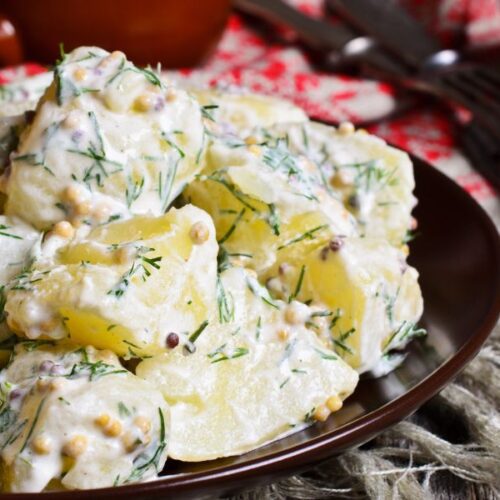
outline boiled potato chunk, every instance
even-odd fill
[[[185,461],[199,461],[244,453],[300,428],[315,419],[322,420],[342,406],[342,401],[353,391],[358,379],[357,374],[336,355],[320,342],[315,332],[306,326],[314,311],[299,302],[286,303],[270,299],[267,290],[259,285],[253,275],[238,266],[223,272],[219,278],[218,291],[219,317],[212,320],[188,350],[189,345],[143,361],[137,367],[136,374],[158,385],[171,407],[171,436],[169,451],[171,457]]]
[[[30,338],[71,338],[73,342],[111,350],[122,356],[143,356],[165,351],[167,335],[172,331],[184,336],[193,331],[206,319],[209,310],[214,309],[215,298],[217,245],[212,221],[206,213],[194,206],[186,206],[181,209],[172,209],[162,217],[139,216],[129,220],[114,222],[94,228],[87,235],[68,240],[53,233],[47,236],[41,255],[26,274],[7,290],[6,310],[9,324],[18,335]]]
[[[357,234],[356,222],[352,216],[308,171],[309,163],[291,153],[284,142],[268,145],[247,144],[241,141],[234,145],[230,136],[215,138],[209,149],[207,168],[186,189],[184,195],[190,202],[206,210],[213,217],[219,242],[229,254],[240,255],[246,265],[260,272],[274,263],[281,248],[292,244],[298,248],[306,246],[321,234],[348,235]]]
[[[317,242],[316,247],[311,248],[299,257],[285,249],[281,256],[281,263],[262,277],[277,296],[294,296],[303,301],[310,301],[324,311],[315,319],[318,324],[327,322],[331,333],[334,349],[347,363],[360,372],[376,369],[378,364],[391,349],[402,347],[413,337],[423,332],[415,326],[422,313],[423,306],[417,271],[405,264],[405,254],[382,239],[364,238],[337,238],[329,241]]]
[[[361,235],[384,238],[399,247],[407,239],[407,231],[412,227],[411,212],[417,202],[412,193],[415,185],[411,160],[407,153],[387,145],[383,140],[364,131],[353,131],[344,126],[337,129],[319,123],[310,122],[301,124],[280,124],[264,131],[263,137],[285,138],[293,154],[306,156],[314,166],[315,174],[318,179],[327,180],[330,191],[341,199],[359,223]]]
[[[11,364],[0,373],[3,401],[0,413],[1,418],[0,437],[3,446],[0,454],[3,491],[18,492],[41,492],[53,479],[66,489],[89,489],[123,484],[153,477],[162,469],[166,460],[169,429],[169,409],[160,392],[151,385],[125,370],[112,353],[71,345],[31,341],[18,344]]]
[[[188,91],[204,106],[205,110],[217,124],[221,125],[226,131],[230,130],[235,133],[247,133],[255,127],[269,127],[275,124],[285,122],[303,122],[308,120],[307,116],[302,109],[285,100],[275,97],[241,91],[230,91],[214,89],[201,89],[193,88]]]
[[[162,215],[184,186],[202,167],[206,138],[199,104],[185,92],[164,83],[154,72],[136,67],[120,52],[109,53],[99,48],[80,47],[64,57],[54,70],[54,80],[39,102],[33,121],[21,135],[17,152],[12,157],[11,171],[6,180],[6,214],[19,216],[40,229],[46,229],[56,222],[69,219],[94,224],[105,222],[112,216],[129,217],[136,214]]]

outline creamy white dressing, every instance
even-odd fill
[[[9,367],[0,374],[0,386],[4,389],[2,413],[13,412],[16,420],[4,417],[0,437],[2,443],[7,443],[2,452],[5,470],[4,488],[14,492],[41,492],[51,480],[59,480],[67,488],[94,488],[126,483],[132,476],[154,478],[165,462],[169,428],[169,410],[160,393],[150,385],[125,370],[111,353],[102,353],[92,348],[80,349],[73,347],[21,344],[16,349],[16,354]],[[141,456],[152,458],[158,450],[157,458],[148,466],[138,470],[138,466],[146,462]],[[109,422],[103,424],[102,415],[109,417]],[[17,432],[17,424],[25,421],[24,425]],[[68,454],[73,460],[68,463]]]
[[[109,53],[97,48],[81,48],[72,52],[56,67],[54,81],[39,103],[33,124],[22,133],[20,145],[12,160],[11,170],[7,180],[7,213],[16,214],[40,228],[45,228],[56,221],[70,218],[74,221],[96,223],[104,222],[111,216],[129,217],[133,214],[162,214],[188,181],[201,169],[203,161],[204,129],[199,105],[184,92],[165,83],[153,72],[135,67],[119,52]],[[66,191],[76,183],[83,191],[82,196],[76,198]]]

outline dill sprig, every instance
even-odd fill
[[[211,111],[219,108],[219,106],[214,104],[208,104],[210,105],[205,105],[201,106],[201,112],[203,117],[213,122],[215,122],[215,120]]]
[[[249,354],[249,350],[245,347],[238,347],[234,348],[230,354],[226,354],[224,351],[226,344],[224,344],[211,353],[206,355],[211,359],[211,364],[213,364],[224,361],[229,360],[236,359]]]
[[[348,353],[352,355],[354,354],[352,349],[345,343],[356,331],[356,327],[355,329],[354,327],[341,334],[337,337],[333,338],[333,340],[334,346],[340,349],[345,353]]]
[[[409,341],[414,338],[425,336],[428,332],[423,328],[418,328],[416,324],[410,321],[404,320],[399,326],[391,335],[386,343],[384,350],[383,349],[384,354],[390,350],[395,346],[405,341]]]
[[[158,407],[160,426],[160,432],[158,444],[152,456],[150,457],[143,452],[134,459],[134,468],[130,474],[124,482],[127,483],[136,481],[142,478],[146,471],[152,467],[154,467],[156,473],[160,473],[159,466],[162,454],[167,446],[165,426],[163,411]],[[119,476],[115,482],[118,484]]]
[[[234,320],[234,300],[231,293],[226,292],[220,275],[217,275],[216,286],[216,297],[218,306],[219,322],[222,323],[227,323]]]
[[[128,288],[130,284],[132,277],[141,271],[141,275],[143,282],[152,275],[152,269],[160,269],[161,256],[151,258],[144,255],[150,252],[155,251],[155,249],[143,246],[138,246],[136,256],[132,265],[121,277],[117,284],[107,292],[107,295],[113,295],[117,298],[122,297]]]
[[[146,178],[142,177],[137,181],[133,181],[131,174],[127,178],[127,185],[125,193],[126,203],[128,208],[130,209],[132,205],[141,195],[144,187],[145,179]]]
[[[0,236],[8,237],[21,240],[24,239],[20,236],[14,234],[5,231],[11,229],[11,226],[3,225],[5,224],[0,224]]]
[[[295,300],[298,296],[301,290],[305,273],[306,269],[306,265],[302,265],[301,269],[296,286],[293,293],[289,296],[288,302],[290,303]]]
[[[307,231],[303,233],[299,236],[288,241],[278,247],[278,251],[289,246],[307,239],[311,240],[314,239],[316,233],[328,227],[328,224],[323,224]]]
[[[247,209],[243,208],[236,217],[231,225],[226,232],[217,243],[220,245],[227,241],[231,236],[235,230],[239,222],[240,222],[246,211],[246,210]]]

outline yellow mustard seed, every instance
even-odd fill
[[[78,67],[74,70],[73,75],[73,76],[75,80],[80,82],[84,81],[87,77],[87,72],[85,68],[81,67]]]
[[[209,237],[209,230],[204,222],[199,221],[192,225],[189,232],[189,235],[194,244],[200,245],[207,241]]]
[[[51,440],[47,436],[41,435],[37,435],[33,440],[31,444],[31,448],[36,454],[45,455],[49,453],[52,449],[51,444]]]
[[[354,133],[355,131],[355,126],[350,122],[344,122],[339,125],[337,130],[338,134],[343,135],[350,135]]]
[[[322,422],[326,421],[329,416],[331,412],[330,411],[327,407],[326,405],[319,405],[315,410],[313,414],[313,418],[318,421]]]
[[[279,340],[284,342],[284,341],[288,340],[289,336],[289,331],[286,329],[280,329],[278,332],[278,338]]]
[[[88,440],[86,436],[82,435],[76,435],[63,445],[63,449],[62,450],[63,454],[67,456],[72,458],[76,458],[86,451],[88,444]]]
[[[77,186],[73,185],[68,185],[65,189],[63,193],[63,199],[68,202],[72,204],[75,204],[80,203],[84,200],[83,195],[81,188]]]
[[[298,312],[295,307],[291,306],[285,310],[284,317],[286,322],[291,325],[295,325],[301,322],[301,318],[299,313]]]
[[[258,141],[256,137],[254,136],[250,136],[245,139],[245,143],[250,146],[250,145],[254,145],[258,143]]]
[[[105,427],[110,421],[110,416],[107,414],[100,414],[94,421],[94,423],[100,427]]]
[[[122,431],[122,424],[117,420],[111,420],[103,429],[104,434],[110,437],[117,437],[121,435]]]
[[[74,208],[75,214],[79,216],[83,216],[88,215],[91,211],[91,207],[92,209],[91,203],[88,201],[80,201],[82,202],[75,203]]]
[[[66,221],[60,221],[55,224],[53,229],[53,233],[58,236],[65,238],[71,238],[73,237],[75,232],[74,228],[70,222]]]
[[[136,98],[135,103],[134,101],[134,106],[137,111],[144,112],[150,111],[154,106],[154,99],[152,95],[148,94],[142,94]]]
[[[129,432],[124,435],[122,439],[122,442],[127,452],[131,452],[135,450],[141,443],[141,440],[137,438],[134,434]]]
[[[341,409],[343,405],[343,403],[340,397],[336,395],[332,395],[327,399],[326,404],[327,408],[332,412],[335,412]]]

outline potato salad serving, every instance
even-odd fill
[[[417,225],[411,214],[415,203],[413,169],[408,155],[346,122],[337,128],[309,121],[303,110],[285,101],[240,90],[182,89],[154,70],[137,67],[119,50],[111,53],[96,47],[81,47],[61,56],[51,72],[27,81],[24,101],[13,90],[2,94],[0,109],[0,482],[2,492],[37,492],[118,486],[157,478],[170,459],[195,462],[242,454],[329,418],[355,390],[360,374],[384,375],[405,358],[400,352],[412,338],[426,334],[417,324],[424,308],[416,270],[407,264],[408,238]]]

